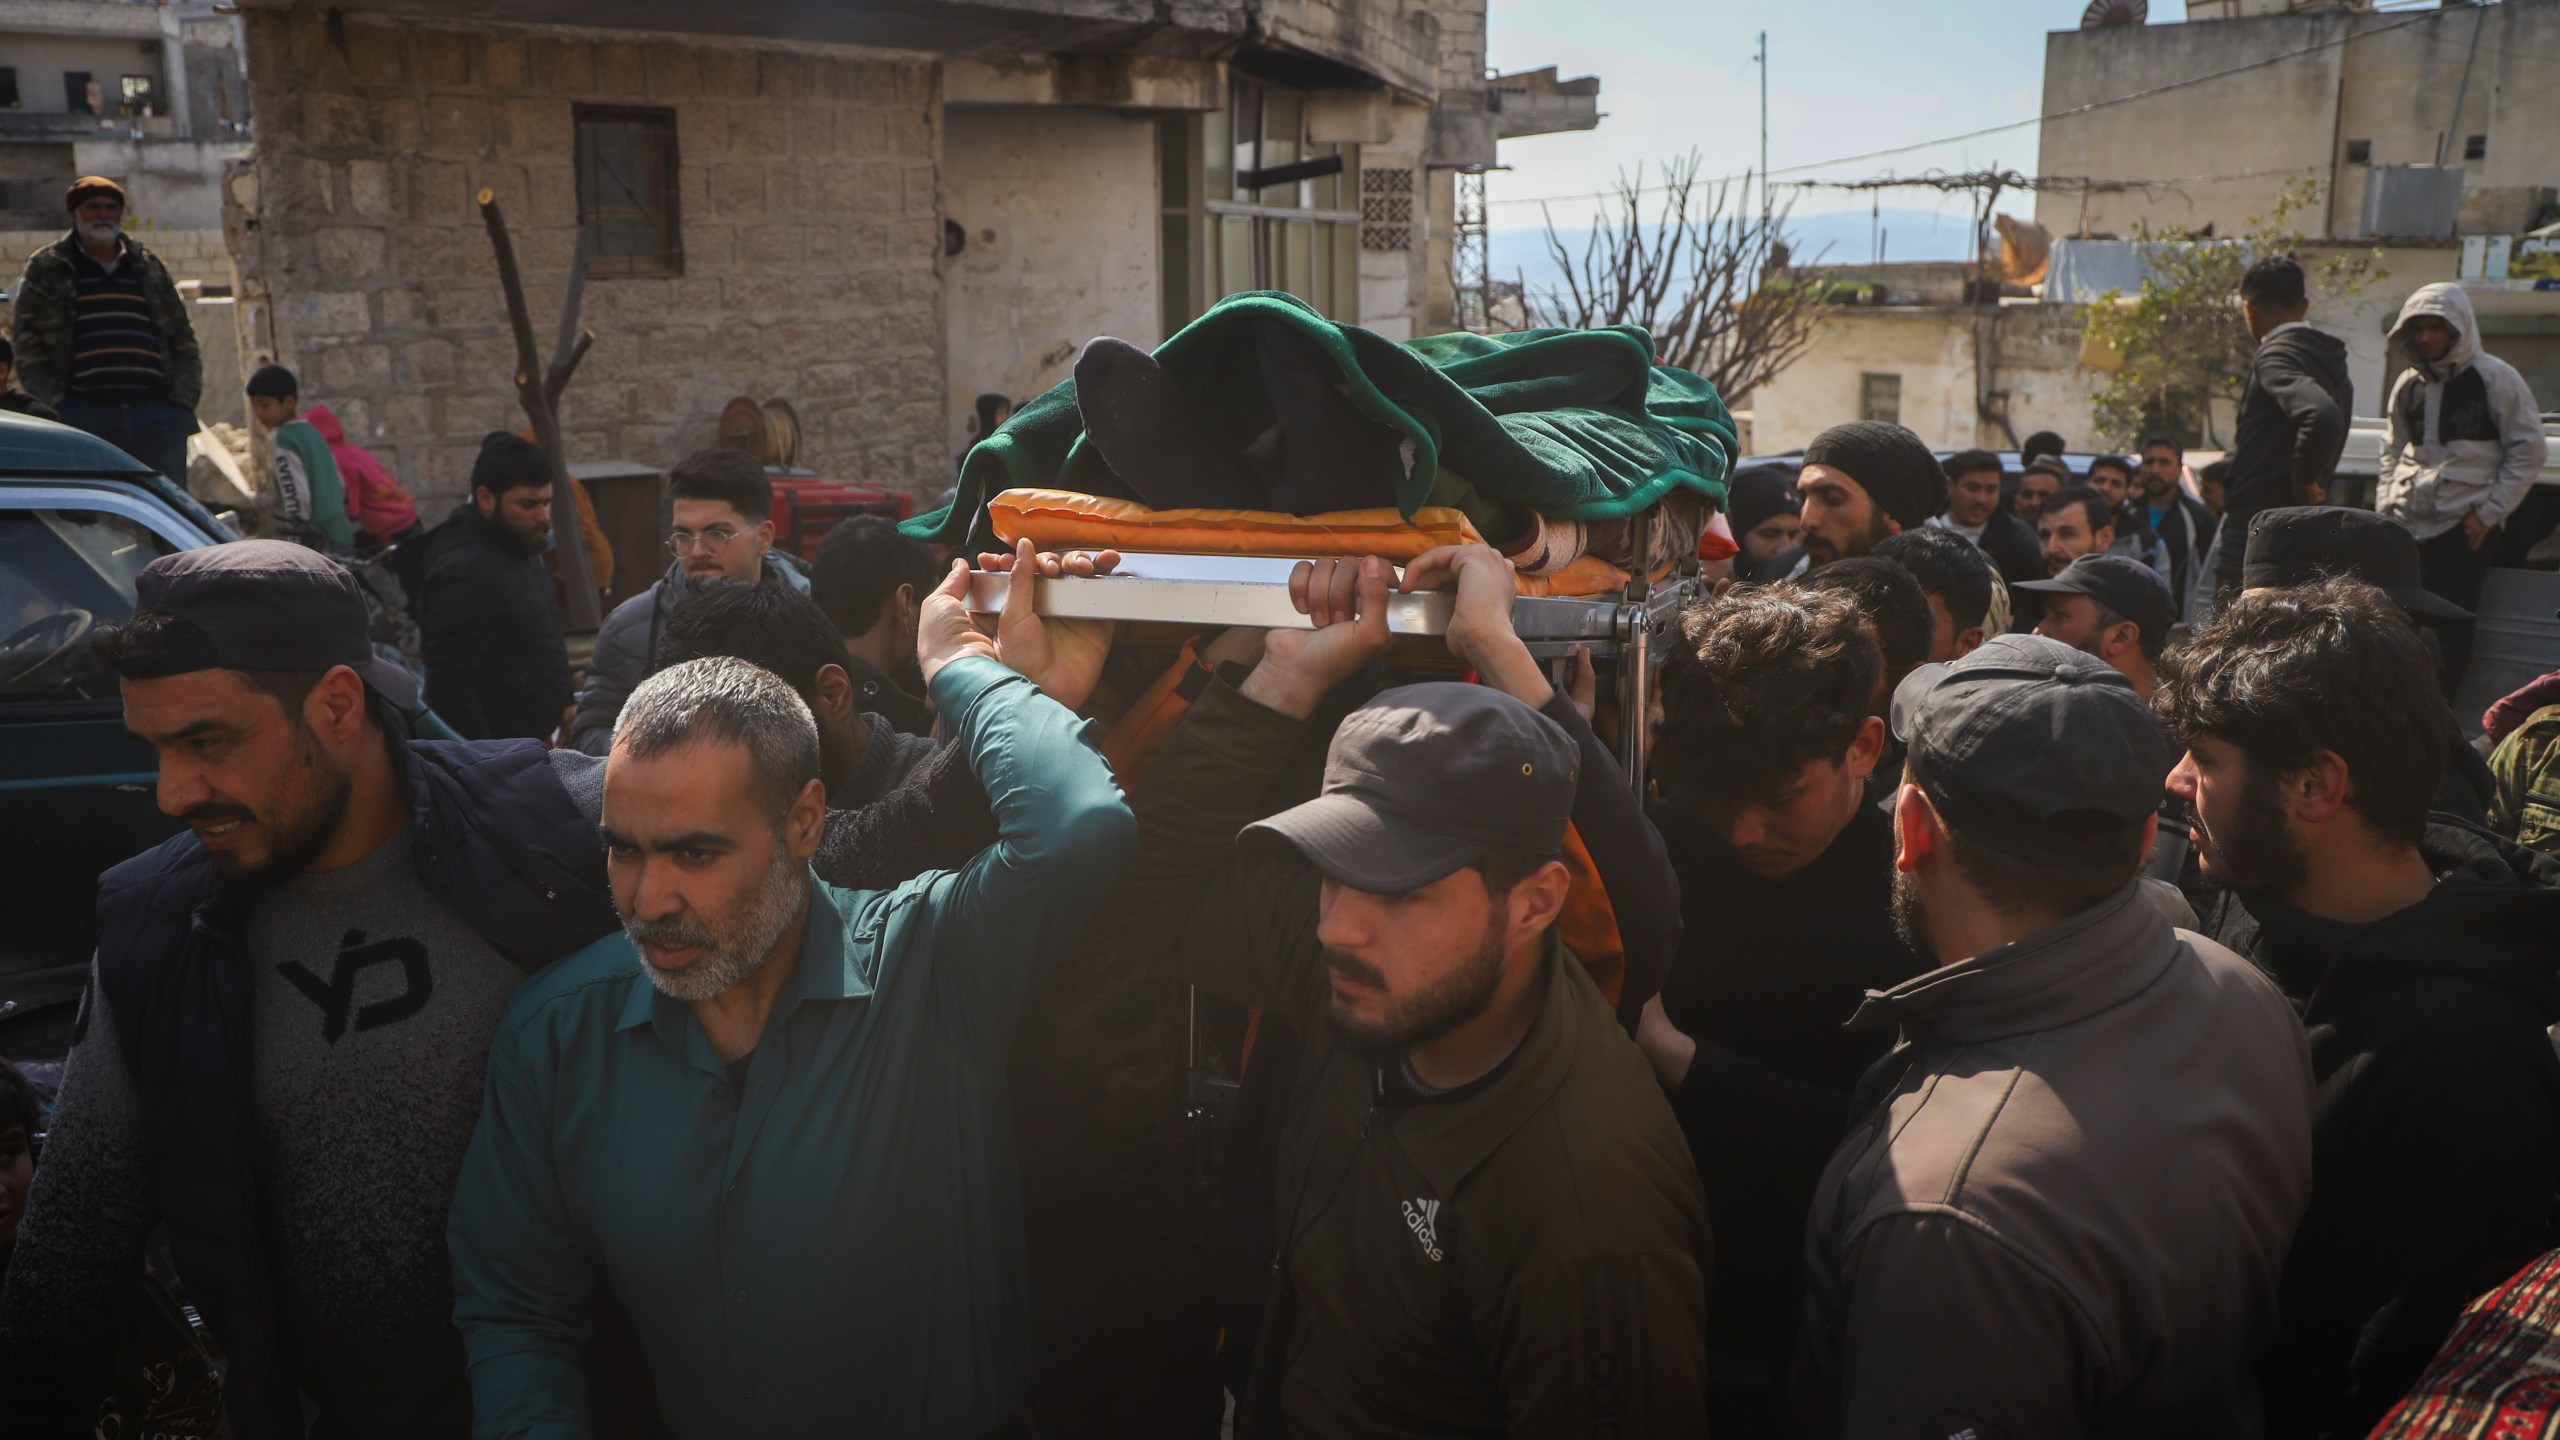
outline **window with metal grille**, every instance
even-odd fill
[[[2487,139],[2486,134],[2477,134],[2466,137],[2463,150],[2463,159],[2468,160],[2480,160],[2485,158]]]
[[[1897,374],[1866,373],[1861,376],[1860,418],[1866,421],[1899,424],[1901,377]]]
[[[127,74],[120,77],[119,92],[119,114],[128,117],[155,115],[160,112],[157,77],[147,75]]]
[[[2371,141],[2367,139],[2351,139],[2346,142],[2346,162],[2350,164],[2362,165],[2371,163]]]
[[[1414,173],[1409,166],[1362,170],[1361,177],[1361,243],[1363,250],[1400,252],[1411,249],[1413,215]]]
[[[589,244],[589,275],[597,277],[679,275],[683,269],[675,113],[669,109],[575,105],[577,210]]]

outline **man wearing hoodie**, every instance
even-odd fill
[[[2466,610],[2475,610],[2499,527],[2529,491],[2544,464],[2547,448],[2534,395],[2514,367],[2481,351],[2470,300],[2458,283],[2423,285],[2406,300],[2388,341],[2385,370],[2397,378],[2390,385],[2376,507],[2419,539],[2422,583],[2429,591]],[[2473,628],[2466,622],[2444,627],[2446,685],[2458,685],[2469,658]]]
[[[2259,1364],[2270,1437],[2363,1437],[2416,1379],[2468,1301],[2553,1244],[2552,1199],[2560,1183],[2560,1062],[2546,1029],[2560,1014],[2551,938],[2560,932],[2560,865],[2469,825],[2430,815],[2453,723],[2420,638],[2385,593],[2354,579],[2324,578],[2288,589],[2245,592],[2165,661],[2156,710],[2186,749],[2168,784],[2187,807],[2204,878],[2223,892],[2207,901],[2202,930],[2265,969],[2294,1004],[2309,1034],[2315,1083],[2312,1195],[2284,1269],[2279,1336]]]
[[[694,588],[725,583],[783,583],[804,594],[811,588],[806,567],[773,545],[772,489],[761,463],[739,451],[715,449],[696,452],[678,463],[668,476],[672,523],[667,543],[673,558],[665,577],[616,607],[601,626],[571,727],[572,747],[599,757],[610,752],[617,716],[634,688],[656,671],[658,645],[678,603]]]
[[[395,544],[423,531],[414,499],[384,465],[365,448],[348,439],[342,422],[327,405],[312,405],[300,414],[328,445],[344,487],[347,513],[355,529],[361,533],[360,546],[378,547]]]
[[[2226,488],[2225,520],[2245,537],[2251,516],[2277,506],[2322,504],[2343,448],[2352,411],[2352,390],[2344,341],[2307,325],[2307,289],[2301,265],[2289,255],[2270,255],[2253,262],[2240,285],[2244,319],[2258,345],[2237,417]],[[2241,551],[2237,545],[2225,545],[2217,559],[2216,593],[2240,588]]]

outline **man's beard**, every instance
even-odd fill
[[[1328,1027],[1345,1050],[1372,1062],[1379,1062],[1445,1036],[1485,1013],[1500,985],[1505,945],[1499,920],[1489,922],[1474,954],[1448,975],[1421,992],[1391,1004],[1388,1014],[1377,1022],[1345,1016],[1337,997],[1327,1007]],[[1385,991],[1383,974],[1363,960],[1329,947],[1323,950],[1324,967]]]
[[[1935,968],[1938,963],[1926,931],[1926,911],[1915,876],[1898,870],[1892,876],[1891,901],[1891,917],[1896,934],[1921,962],[1923,968]]]
[[[2285,812],[2274,777],[2252,773],[2243,785],[2233,822],[2220,833],[2208,829],[2191,803],[2187,813],[2198,834],[2198,857],[2203,876],[2210,882],[2227,889],[2250,893],[2290,891],[2308,877],[2308,860],[2286,823]]]
[[[640,958],[641,967],[658,990],[673,999],[690,1003],[708,1000],[748,978],[769,962],[780,939],[807,909],[809,877],[806,864],[786,851],[739,910],[726,940],[705,926],[676,921],[649,922],[625,918],[625,928],[635,947],[653,942],[663,945],[701,948],[697,958],[679,971],[664,971]]]
[[[78,227],[81,238],[87,245],[102,249],[119,243],[122,231],[118,222],[81,222]]]
[[[1838,560],[1867,554],[1891,532],[1888,527],[1889,517],[1878,507],[1871,511],[1866,532],[1848,548],[1843,548],[1826,535],[1807,534],[1804,541],[1807,552],[1816,565],[1828,564]]]
[[[320,855],[339,829],[351,800],[352,776],[330,764],[310,726],[294,715],[297,785],[278,801],[274,816],[262,816],[241,805],[213,801],[190,809],[177,818],[192,825],[235,818],[257,825],[267,841],[266,857],[252,864],[227,851],[209,851],[220,890],[236,899],[249,897],[302,873]]]
[[[522,556],[539,555],[545,550],[550,528],[546,524],[529,532],[499,517],[493,526],[502,547],[512,554]]]

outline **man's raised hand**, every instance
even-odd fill
[[[1012,554],[980,554],[980,569],[1013,575],[997,625],[998,658],[1037,684],[1047,695],[1072,710],[1080,709],[1092,695],[1110,651],[1116,628],[1114,622],[1039,616],[1035,608],[1036,577],[1048,579],[1107,575],[1121,559],[1116,551],[1038,552],[1030,538],[1019,540]]]
[[[1485,681],[1533,707],[1545,705],[1554,690],[1514,629],[1511,606],[1517,594],[1517,573],[1511,563],[1491,548],[1480,544],[1440,547],[1427,551],[1407,565],[1401,589],[1408,592],[1455,587],[1458,594],[1444,640],[1453,658],[1478,671]]]
[[[954,660],[970,655],[999,659],[995,640],[978,629],[973,622],[967,605],[970,583],[970,568],[965,560],[955,559],[943,581],[927,596],[918,614],[917,653],[921,674],[928,687],[940,669]]]
[[[1369,557],[1300,561],[1291,573],[1291,602],[1314,623],[1315,629],[1273,629],[1265,636],[1264,657],[1240,689],[1244,697],[1299,719],[1311,715],[1324,695],[1384,654],[1390,639],[1385,612],[1389,591],[1389,568],[1384,559]]]

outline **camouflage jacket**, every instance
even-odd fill
[[[30,256],[15,291],[11,333],[20,385],[38,400],[58,408],[64,397],[73,339],[76,234],[66,234],[63,239],[40,249]],[[189,314],[164,263],[128,234],[123,240],[127,259],[141,267],[145,290],[166,351],[169,399],[192,411],[201,397],[203,365]]]
[[[2489,814],[2489,826],[2499,834],[2529,848],[2560,858],[2560,742],[2560,704],[2539,708],[2500,743],[2488,762],[2496,783]]]

